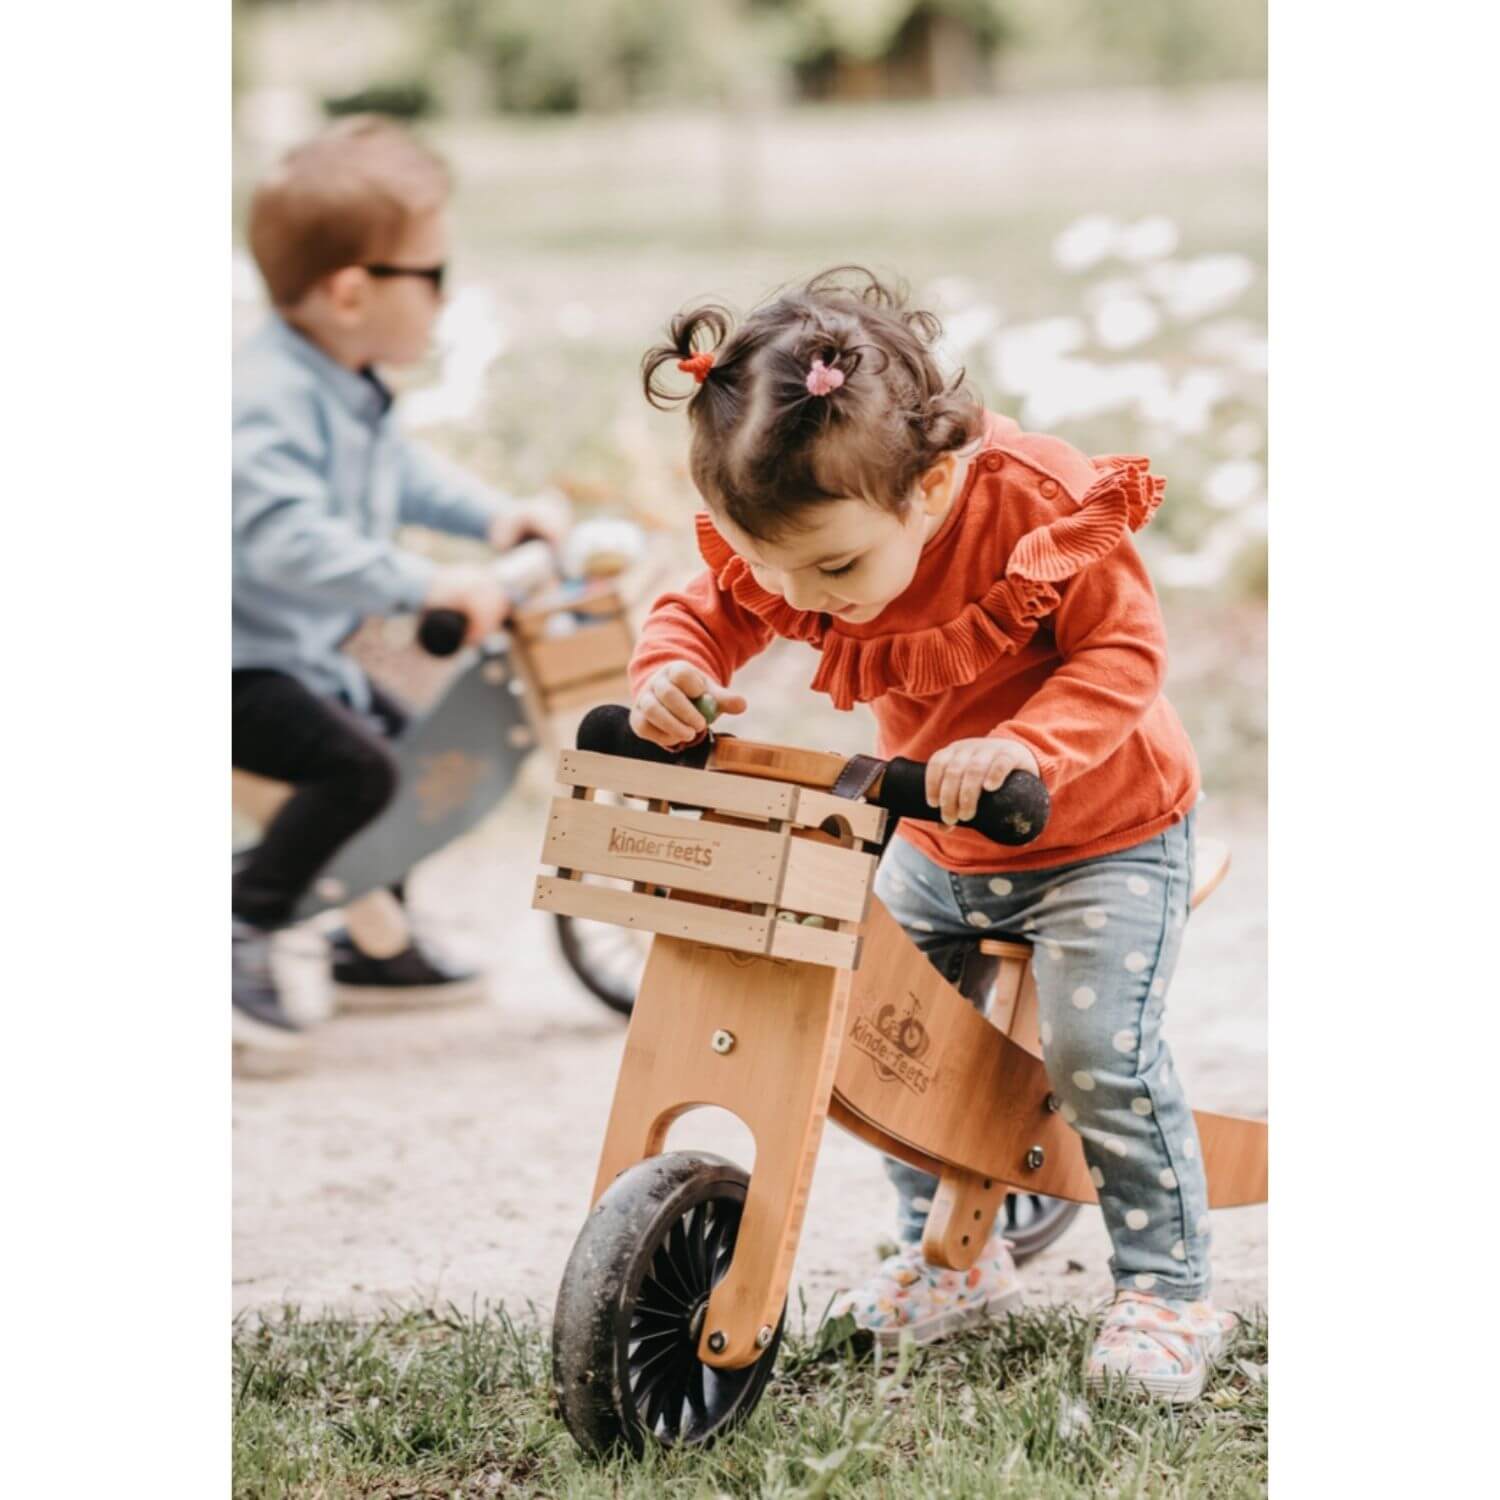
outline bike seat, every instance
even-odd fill
[[[1194,883],[1189,900],[1190,909],[1196,909],[1222,883],[1230,867],[1231,857],[1229,846],[1223,841],[1210,838],[1199,838],[1195,844]]]

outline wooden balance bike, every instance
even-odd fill
[[[593,709],[557,770],[566,794],[550,808],[536,907],[655,933],[628,1032],[589,1214],[567,1265],[554,1313],[554,1381],[561,1412],[575,1439],[587,1450],[708,1442],[749,1415],[767,1386],[782,1335],[788,1286],[825,1116],[875,1147],[940,1178],[922,1245],[927,1260],[958,1270],[974,1264],[1009,1193],[1041,1194],[1079,1204],[1097,1201],[1077,1134],[1062,1120],[1041,1057],[1029,944],[978,940],[998,971],[983,1014],[946,981],[870,893],[879,851],[896,817],[933,818],[924,794],[925,766],[711,737],[675,756],[631,735],[623,707]],[[1267,1123],[1197,1111],[1211,1208],[1266,1201]],[[661,1149],[676,1117],[707,1104],[733,1111],[755,1137],[754,1175],[713,1154]],[[982,800],[972,825],[998,842],[1024,845],[1043,831],[1049,806],[1042,783],[1019,771]],[[1224,878],[1228,851],[1199,847],[1195,906]]]
[[[296,914],[299,920],[342,906],[350,933],[363,951],[382,957],[398,952],[410,939],[403,911],[387,888],[422,860],[470,831],[506,797],[534,747],[555,755],[554,720],[559,716],[619,696],[633,645],[624,592],[612,582],[553,587],[551,549],[535,541],[496,561],[496,576],[522,603],[512,612],[503,630],[472,651],[461,651],[469,621],[457,610],[428,610],[416,621],[371,620],[344,649],[407,711],[410,720],[391,747],[402,772],[400,790],[389,809],[342,848],[307,893]],[[589,991],[617,1012],[630,1013],[639,972],[639,944],[619,930],[558,915],[556,929],[562,956]],[[237,852],[250,848],[293,789],[286,784],[235,769],[233,788]]]

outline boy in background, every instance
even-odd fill
[[[375,366],[410,364],[424,356],[441,301],[448,237],[449,176],[443,163],[400,126],[376,116],[350,117],[287,155],[254,192],[249,215],[249,244],[274,310],[266,324],[236,351],[233,376],[233,764],[295,788],[233,879],[232,998],[235,1042],[290,1057],[304,1043],[275,990],[269,964],[269,943],[333,853],[384,809],[396,789],[398,771],[384,738],[400,727],[402,713],[338,648],[365,616],[443,607],[465,612],[472,642],[494,632],[508,608],[501,586],[484,567],[442,565],[394,545],[397,526],[415,524],[509,548],[529,533],[556,539],[550,512],[503,498],[399,433],[392,416],[392,397]],[[386,960],[360,954],[344,935],[333,945],[336,981],[395,989],[440,986],[464,980],[415,946]]]

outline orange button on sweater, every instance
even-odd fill
[[[1038,841],[1019,850],[999,846],[968,829],[902,821],[899,833],[936,863],[960,874],[1041,868],[1105,854],[1142,842],[1185,816],[1199,794],[1198,771],[1191,741],[1161,690],[1166,664],[1165,630],[1151,583],[1129,533],[1145,524],[1160,502],[1164,481],[1150,475],[1144,459],[1110,457],[1091,460],[1059,439],[1023,433],[1013,420],[989,413],[983,440],[950,513],[925,546],[911,586],[873,621],[857,625],[794,609],[758,584],[704,514],[698,517],[698,539],[708,570],[655,602],[629,669],[637,692],[652,672],[673,659],[685,659],[725,686],[744,663],[778,636],[805,642],[821,654],[812,685],[842,708],[869,701],[879,727],[878,754],[925,760],[954,740],[995,735],[1021,741],[1033,751],[1054,802],[1050,823]]]

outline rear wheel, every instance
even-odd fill
[[[649,1440],[665,1445],[705,1445],[749,1417],[769,1381],[782,1336],[785,1308],[763,1355],[742,1370],[721,1370],[700,1361],[698,1347],[710,1292],[729,1267],[749,1179],[735,1164],[706,1153],[675,1152],[646,1159],[623,1172],[599,1200],[574,1245],[559,1293],[553,1331],[554,1386],[562,1416],[572,1435],[587,1451],[602,1454],[623,1445],[640,1455]]]
[[[637,932],[620,926],[557,914],[555,919],[559,945],[564,959],[589,992],[617,1013],[628,1016],[632,1011],[648,951],[650,934]]]
[[[1013,1257],[1018,1264],[1034,1256],[1057,1240],[1070,1226],[1080,1210],[1080,1204],[1030,1193],[1014,1192],[1005,1199],[1003,1235],[1013,1246]]]

